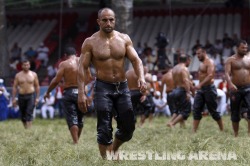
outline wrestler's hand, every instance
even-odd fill
[[[195,90],[200,90],[201,88],[200,84],[196,86],[195,85]]]
[[[238,90],[236,86],[233,84],[229,84],[229,90],[232,91],[237,91]]]
[[[49,98],[50,98],[50,93],[46,93],[44,96],[44,100],[46,103],[46,99]]]
[[[144,79],[138,79],[138,87],[139,87],[141,92],[145,92],[147,88],[147,84]]]
[[[189,102],[191,98],[191,94],[190,93],[186,93],[186,98]]]
[[[142,104],[146,99],[146,95],[142,95],[144,96],[141,96],[140,101]]]
[[[84,93],[82,94],[78,94],[78,106],[80,110],[84,113],[88,112],[87,111],[88,106],[90,106],[88,99]]]
[[[13,107],[16,107],[17,106],[17,102],[15,98],[13,98],[12,103]]]
[[[37,106],[39,102],[39,98],[36,98],[35,101],[35,106]]]

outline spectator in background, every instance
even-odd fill
[[[34,51],[32,47],[29,47],[29,48],[24,54],[26,57],[27,58],[30,60],[33,58],[36,58],[37,56],[37,52],[35,50]]]
[[[40,44],[37,50],[37,55],[38,53],[37,60],[43,61],[42,62],[42,64],[44,67],[47,66],[48,60],[49,60],[48,57],[49,52],[49,48],[45,46],[43,42],[41,43]]]
[[[161,91],[161,86],[156,75],[152,75],[152,86],[155,92],[156,91]]]
[[[217,103],[218,105],[217,110],[220,114],[220,116],[222,116],[226,114],[227,114],[227,104],[226,99],[227,101],[226,93],[222,90],[217,88]]]
[[[8,118],[15,119],[20,118],[20,114],[19,107],[18,105],[14,106],[12,102],[12,98],[10,98],[8,106],[8,112],[9,110],[8,117]]]
[[[232,55],[233,53],[234,55],[234,53],[230,44],[226,42],[226,45],[225,43],[224,47],[222,51],[222,55],[223,63],[224,65],[225,59],[226,59]]]
[[[174,65],[174,66],[178,64],[179,62],[179,58],[181,54],[181,50],[182,49],[178,48],[177,49],[173,56],[174,62],[173,61]]]
[[[227,45],[229,45],[229,47],[232,47],[232,43],[233,43],[232,39],[229,37],[228,33],[224,33],[224,38],[223,36],[222,42],[224,47]]]
[[[224,66],[222,58],[220,54],[219,55],[215,49],[212,49],[210,53],[210,56],[211,58],[214,62],[216,69],[216,71],[223,71],[224,70]]]
[[[19,44],[15,42],[13,46],[10,51],[11,56],[10,54],[12,60],[16,60],[20,61],[21,59],[22,49],[17,45]]]
[[[227,99],[226,101],[227,101],[229,96],[228,85],[226,80],[225,75],[222,76],[222,80],[223,81],[219,82],[218,87],[218,89],[222,89],[220,90],[224,91],[225,95],[226,93]]]
[[[232,37],[232,47],[236,46],[236,45],[239,41],[241,39],[239,39],[237,34],[235,32]]]
[[[214,46],[214,48],[220,55],[222,53],[223,47],[222,41],[220,39],[216,39]]]
[[[31,57],[30,62],[30,70],[35,72],[37,69],[37,67],[38,67],[40,66],[37,66],[37,64],[38,61],[36,61],[36,57]],[[39,62],[38,65],[41,65],[40,64]]]
[[[59,113],[59,117],[62,118],[64,117],[64,113],[62,104],[63,100],[62,102],[63,94],[63,88],[64,90],[63,85],[63,81],[60,81],[59,85],[56,87],[55,100],[56,98],[55,103],[58,109]]]
[[[8,117],[8,104],[9,94],[6,89],[4,85],[4,80],[2,79],[0,79],[0,121],[6,120]]]
[[[145,50],[144,54],[144,58],[146,66],[147,66],[149,71],[150,71],[154,70],[154,66],[156,62],[156,55],[155,57],[152,53],[152,49],[148,49],[146,50]]]
[[[53,79],[56,74],[56,70],[55,69],[52,65],[49,65],[47,68],[47,74],[49,79],[49,83],[50,83],[52,79]]]
[[[213,43],[212,45],[209,40],[206,40],[205,48],[208,54],[212,54],[211,53],[214,49]]]
[[[13,78],[17,72],[17,64],[20,62],[17,60],[10,59],[9,62],[10,60],[9,64],[10,68],[10,74]]]
[[[52,119],[54,118],[54,114],[55,110],[54,105],[55,101],[55,97],[50,93],[50,96],[45,100],[42,101],[44,102],[41,108],[41,114],[43,119],[47,119],[47,111],[49,112],[49,116],[51,120]]]
[[[155,116],[157,116],[162,113],[167,116],[171,116],[171,114],[168,108],[167,107],[167,102],[165,98],[161,98],[161,92],[157,91],[156,91],[154,96],[153,99],[155,106]]]
[[[137,47],[135,48],[138,55],[142,60],[143,50],[143,49],[141,45],[141,42],[138,42],[137,45]]]

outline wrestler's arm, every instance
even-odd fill
[[[184,87],[186,91],[187,94],[190,94],[190,75],[188,69],[187,68],[184,70],[182,70],[182,75],[184,79]]]
[[[16,97],[17,93],[18,79],[18,74],[15,75],[17,76],[15,76],[12,90],[12,101],[14,108],[16,105]]]
[[[163,96],[163,91],[164,87],[166,84],[166,79],[167,75],[164,75],[161,80],[162,84],[161,82],[160,90],[161,94],[161,99]]]
[[[131,40],[128,35],[124,35],[126,36],[124,37],[126,41],[126,55],[127,57],[131,62],[135,72],[138,77],[138,88],[139,86],[141,91],[145,91],[146,89],[146,82],[145,82],[143,66],[142,62],[139,57],[134,48]]]
[[[64,62],[61,62],[58,68],[58,70],[55,76],[50,83],[49,87],[48,88],[44,97],[44,99],[47,98],[49,98],[50,95],[49,95],[52,90],[59,84],[63,77],[64,73],[64,67],[65,69],[64,64]]]
[[[36,73],[34,72],[33,72],[35,77],[34,84],[35,89],[36,97],[35,105],[37,105],[39,101],[40,91],[40,87],[38,77]]]
[[[235,85],[232,83],[231,78],[230,79],[231,74],[232,70],[231,72],[231,67],[232,57],[230,57],[226,60],[225,65],[225,77],[230,89],[233,90],[237,89]]]
[[[87,112],[87,108],[88,104],[86,95],[85,90],[85,85],[86,85],[88,80],[89,80],[90,75],[89,68],[92,56],[91,50],[91,46],[89,42],[90,42],[89,39],[86,39],[83,44],[81,50],[81,54],[78,67],[78,78],[77,76],[79,94],[78,95],[78,105],[81,111],[86,112]]]

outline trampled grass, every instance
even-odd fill
[[[232,132],[230,117],[228,116],[223,117],[225,130],[224,132],[219,132],[217,124],[209,116],[203,118],[199,128],[198,133],[194,134],[191,132],[192,122],[192,116],[187,120],[185,129],[180,128],[178,124],[175,129],[170,129],[166,127],[166,122],[170,119],[163,117],[155,118],[150,126],[147,121],[143,128],[136,128],[133,139],[123,145],[120,150],[124,151],[127,154],[132,154],[126,159],[134,159],[133,155],[137,155],[135,159],[140,159],[139,154],[143,152],[145,160],[139,160],[103,161],[100,157],[96,140],[96,118],[86,118],[83,132],[78,145],[73,145],[65,120],[62,119],[48,120],[35,119],[32,129],[26,131],[19,120],[9,120],[0,123],[0,165],[3,166],[76,166],[123,165],[174,165],[200,165],[204,166],[221,165],[249,165],[250,161],[250,139],[247,134],[247,123],[243,120],[241,120],[239,138],[234,138]],[[233,152],[237,158],[228,158],[229,153]],[[214,158],[213,154],[221,155]],[[205,153],[205,157],[200,155],[200,153]],[[153,154],[151,160],[149,153]],[[117,125],[114,121],[114,127]],[[160,158],[155,156],[159,154]],[[190,158],[190,153],[193,156]]]

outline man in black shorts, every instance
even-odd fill
[[[143,65],[134,48],[131,40],[128,35],[119,32],[114,30],[115,24],[115,12],[109,8],[99,9],[97,22],[99,23],[100,30],[85,40],[82,46],[79,68],[78,81],[79,88],[78,103],[79,107],[83,112],[87,112],[88,102],[85,92],[86,76],[88,69],[91,63],[93,64],[96,70],[96,80],[94,90],[94,104],[97,115],[97,140],[100,153],[103,159],[106,159],[106,151],[112,151],[117,152],[119,147],[125,142],[131,140],[135,127],[135,118],[131,101],[131,98],[126,79],[124,67],[126,57],[130,60],[138,77],[137,85],[143,93],[146,88],[146,84],[143,72]],[[114,141],[113,143],[112,124],[113,110],[116,110],[117,129]]]
[[[30,128],[32,125],[34,108],[38,103],[39,100],[40,88],[37,74],[34,72],[30,70],[30,63],[28,60],[24,60],[23,62],[22,60],[22,71],[16,74],[14,81],[12,95],[13,105],[15,108],[17,104],[16,97],[17,91],[18,93],[18,103],[21,115],[21,119],[25,128]]]
[[[77,75],[78,71],[79,57],[76,57],[76,50],[72,47],[68,47],[65,51],[65,56],[67,56],[67,60],[64,61],[60,63],[59,68],[57,72],[55,77],[52,80],[50,84],[44,97],[44,99],[49,98],[50,92],[59,84],[62,79],[64,80],[63,89],[64,89],[63,93],[62,104],[63,109],[67,122],[73,141],[74,144],[77,144],[79,140],[82,131],[83,125],[83,114],[78,108],[78,102],[77,104],[78,96],[78,92]]]
[[[193,119],[194,117],[193,126],[193,132],[196,132],[198,128],[200,121],[202,117],[202,112],[204,109],[205,103],[207,107],[209,112],[214,120],[216,121],[218,125],[220,130],[223,131],[223,125],[222,120],[220,114],[217,110],[217,91],[215,85],[214,87],[214,82],[215,66],[213,60],[211,59],[207,56],[205,48],[204,48],[200,46],[196,48],[196,54],[200,62],[201,62],[199,68],[198,72],[199,76],[199,84],[194,89],[198,90],[195,96],[194,102],[194,106]]]
[[[130,89],[131,99],[133,107],[133,109],[136,115],[142,114],[144,111],[145,110],[150,110],[151,108],[151,106],[147,98],[147,94],[146,93],[142,93],[139,88],[137,84],[138,77],[133,69],[131,69],[126,72],[126,76],[128,83],[128,88]],[[146,66],[144,66],[144,76],[148,71],[148,70]]]
[[[191,111],[191,104],[190,99],[191,91],[192,87],[190,79],[190,75],[187,66],[189,65],[190,61],[189,57],[185,54],[181,54],[179,58],[179,62],[172,70],[172,75],[174,88],[172,91],[172,96],[174,100],[175,111],[173,111],[173,115],[171,118],[170,122],[167,123],[167,126],[172,128],[173,127],[174,127],[176,123],[182,122],[188,118]]]

